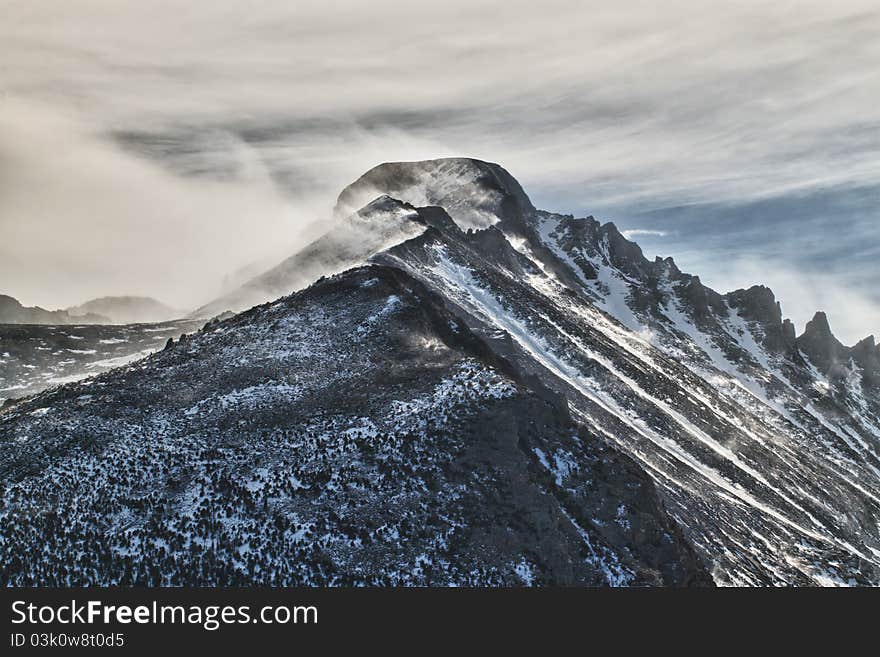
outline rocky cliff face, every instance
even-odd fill
[[[804,333],[797,338],[797,346],[820,373],[834,380],[841,380],[856,370],[866,386],[870,388],[876,388],[880,370],[878,366],[880,353],[875,343],[874,336],[868,336],[853,347],[849,348],[840,343],[832,332],[826,314],[820,311],[807,323]]]
[[[720,295],[667,259],[650,260],[612,224],[536,210],[513,178],[496,164],[455,159],[378,166],[340,194],[339,212],[362,203],[346,222],[380,236],[345,251],[343,233],[328,234],[276,271],[279,290],[309,263],[332,260],[332,270],[370,262],[217,324],[133,366],[20,402],[2,417],[4,500],[2,536],[11,536],[3,567],[19,581],[183,582],[186,562],[197,582],[469,584],[702,584],[743,585],[880,584],[880,400],[876,385],[878,350],[872,338],[847,348],[834,339],[825,316],[818,316],[799,338],[771,290],[760,286]],[[60,556],[85,540],[99,556],[70,571],[67,558],[22,557],[49,540]],[[54,513],[36,512],[47,499],[60,501]]]
[[[461,229],[483,229],[500,222],[507,224],[517,224],[534,212],[534,208],[519,183],[505,170],[496,164],[465,158],[449,158],[416,162],[386,163],[373,168],[341,192],[335,208],[336,215],[347,216],[363,207],[378,196],[387,195],[413,206],[441,206]]]

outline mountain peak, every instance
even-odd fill
[[[428,206],[442,206],[462,229],[482,229],[503,221],[515,222],[536,211],[534,207],[518,182],[501,165],[470,158],[446,158],[420,161],[383,163],[371,169],[345,188],[338,197],[335,212],[336,216],[348,216],[374,199],[386,195],[417,207]]]
[[[727,293],[724,297],[729,305],[743,318],[758,323],[761,327],[761,339],[764,346],[774,352],[796,356],[796,331],[793,323],[788,319],[783,317],[781,305],[770,288],[763,285],[754,285],[747,289],[740,289]]]
[[[832,335],[827,315],[824,311],[817,311],[812,319],[807,324],[805,328],[805,335],[808,334],[826,336],[830,336]]]
[[[826,374],[835,374],[845,363],[848,359],[848,349],[838,341],[831,330],[826,313],[822,311],[817,311],[812,319],[807,323],[803,334],[797,338],[797,345],[801,350],[820,371]]]
[[[850,351],[852,357],[855,362],[862,371],[863,379],[863,383],[868,386],[875,388],[880,387],[880,353],[873,335],[869,335],[857,343]]]
[[[414,218],[418,216],[416,208],[410,204],[392,197],[386,194],[382,194],[365,205],[351,215],[351,219],[357,218],[372,221],[380,220],[384,218],[395,219]]]

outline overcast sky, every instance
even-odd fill
[[[880,329],[880,294],[876,286],[880,189],[880,7],[875,1],[799,2],[492,2],[449,0],[433,2],[233,1],[3,0],[0,27],[0,289],[29,305],[64,306],[106,294],[149,294],[178,307],[194,307],[218,293],[224,278],[251,264],[271,264],[317,233],[340,188],[380,161],[466,155],[499,162],[521,181],[539,207],[616,221],[650,255],[669,255],[720,291],[759,282],[775,288],[786,312],[801,325],[820,307],[828,311],[834,330],[849,342]]]

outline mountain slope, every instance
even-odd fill
[[[564,400],[521,376],[443,308],[442,301],[400,270],[375,266],[353,270],[290,297],[209,326],[147,359],[84,383],[65,386],[19,403],[4,415],[0,428],[0,471],[5,489],[0,517],[0,569],[7,583],[22,585],[119,584],[205,584],[664,585],[708,584],[709,576],[659,502],[653,483],[632,461],[610,449],[605,441],[572,423]]]
[[[654,477],[669,507],[712,568],[717,582],[730,584],[878,583],[880,558],[880,443],[880,415],[870,339],[851,351],[834,348],[841,373],[830,371],[824,362],[811,362],[811,340],[796,337],[766,287],[719,295],[677,268],[670,259],[650,262],[610,224],[535,211],[525,213],[519,226],[504,216],[492,228],[469,235],[460,230],[435,231],[377,256],[375,260],[401,268],[428,284],[496,350],[567,397],[575,417],[632,456]],[[864,354],[862,365],[848,353]]]
[[[169,566],[147,580],[178,582],[179,550],[196,549],[204,581],[375,583],[378,571],[391,573],[391,583],[701,583],[704,565],[721,585],[880,585],[880,353],[872,337],[850,348],[837,341],[821,312],[799,337],[770,290],[760,286],[719,295],[667,259],[649,260],[611,224],[536,210],[514,178],[497,165],[461,159],[379,165],[340,193],[339,214],[374,194],[349,220],[356,239],[347,239],[343,223],[278,269],[273,289],[282,290],[298,272],[312,276],[370,261],[374,267],[351,270],[290,297],[232,318],[157,356],[83,386],[61,388],[17,405],[0,422],[0,435],[8,446],[3,475],[17,505],[44,490],[78,508],[96,509],[65,468],[111,469],[113,485],[96,487],[117,509],[106,530],[132,529],[135,545],[112,546],[101,529],[88,535],[106,554],[131,556],[132,562],[109,571],[92,564],[91,578],[112,571],[112,581],[127,581],[164,547]],[[367,549],[382,524],[398,516],[383,509],[389,499],[419,501],[404,514],[435,538],[460,533],[464,542],[428,543],[430,538],[400,527],[380,558]],[[4,510],[5,535],[20,536],[15,553],[46,540],[59,521],[42,519],[25,505]],[[393,487],[364,469],[363,444],[396,467]],[[16,569],[17,577],[59,578],[58,563],[36,560]],[[276,554],[297,535],[301,571]],[[142,460],[120,472],[109,465],[120,451]],[[430,489],[443,524],[424,514]],[[264,509],[274,512],[275,530],[265,524]],[[428,578],[417,552],[434,564]],[[306,488],[320,500],[303,507]],[[354,525],[346,543],[335,532]],[[313,512],[317,528],[299,527]],[[457,507],[452,489],[470,501]],[[661,508],[681,527],[682,539]]]
[[[682,320],[667,334],[654,333],[649,340],[620,326],[536,271],[511,276],[462,257],[462,253],[436,243],[424,246],[427,260],[412,268],[450,299],[471,324],[491,339],[494,348],[568,397],[576,417],[638,459],[663,488],[670,507],[714,565],[718,581],[733,583],[803,583],[836,580],[876,581],[876,443],[871,440],[876,414],[869,416],[866,428],[857,420],[841,430],[798,393],[787,391],[768,374],[766,383],[779,388],[769,393],[762,382],[735,375],[737,365],[710,348],[710,339]],[[762,540],[768,536],[773,552],[768,560]],[[743,340],[754,340],[746,329]]]

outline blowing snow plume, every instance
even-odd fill
[[[320,216],[297,199],[285,197],[244,145],[237,160],[241,172],[228,180],[176,175],[148,160],[137,157],[120,148],[114,140],[99,135],[83,123],[37,105],[8,101],[0,103],[0,160],[4,169],[0,181],[0,275],[5,289],[24,302],[51,307],[73,306],[91,297],[141,295],[159,297],[180,308],[187,308],[216,294],[222,276],[254,260],[275,259],[296,248],[309,219]]]

